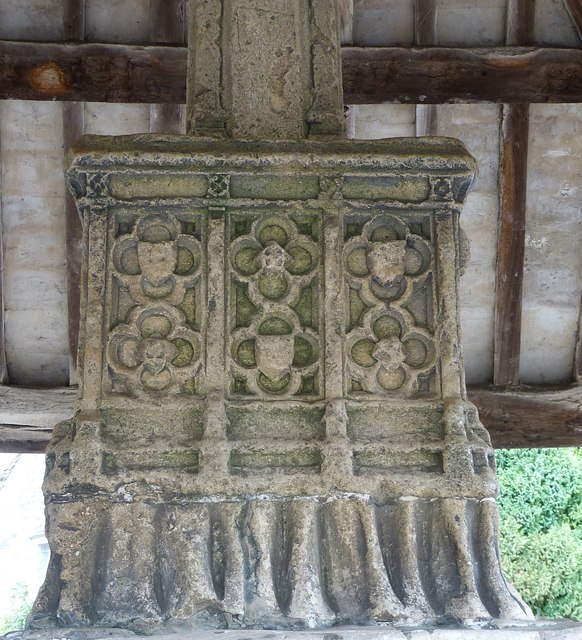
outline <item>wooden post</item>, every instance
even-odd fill
[[[436,0],[414,0],[414,41],[417,46],[432,45],[437,45],[437,4]]]
[[[513,45],[525,46],[533,44],[534,36],[535,6],[535,0],[508,0],[507,6],[506,23],[506,45]]]
[[[525,238],[527,154],[529,123],[529,104],[504,105],[502,116],[500,151],[500,213],[498,233],[494,341],[494,384],[498,386],[517,385],[519,378],[523,269]]]
[[[525,241],[526,192],[527,182],[527,161],[529,130],[529,104],[505,104],[502,113],[500,151],[500,209],[499,213],[494,331],[494,358],[493,381],[496,386],[518,385],[519,381],[523,272]],[[529,45],[532,41],[535,10],[535,0],[510,0],[507,7],[507,45]]]
[[[437,45],[438,40],[437,25],[437,7],[436,0],[414,0],[414,41],[417,46],[432,45]],[[416,136],[433,136],[437,134],[437,105],[424,105],[420,104],[416,106]]]
[[[582,0],[563,0],[564,5],[573,23],[578,35],[578,37],[582,43]]]
[[[0,196],[0,384],[8,384],[8,372],[6,359],[5,344],[4,319],[4,304],[3,291],[4,279],[3,256],[2,212],[2,200]],[[2,188],[2,166],[0,163],[0,194],[3,193]],[[1,139],[0,141],[0,149],[1,147]]]
[[[182,44],[185,40],[184,0],[150,0],[150,38],[153,43],[168,44]],[[181,108],[179,104],[155,104],[150,106],[150,132],[179,134],[182,130]]]
[[[69,384],[76,384],[80,313],[80,282],[82,251],[82,223],[73,196],[66,190],[65,197],[67,284],[69,361]],[[80,102],[65,102],[63,106],[63,141],[64,151],[66,154],[72,145],[84,132],[84,104]],[[84,40],[85,20],[85,0],[66,0],[64,4],[63,25],[63,36],[64,40],[79,41]]]

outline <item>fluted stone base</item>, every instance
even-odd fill
[[[235,499],[208,498],[188,503],[178,497],[140,496],[121,491],[114,495],[98,495],[48,505],[49,530],[59,530],[49,572],[60,573],[61,580],[49,579],[35,606],[33,623],[160,629],[169,621],[186,623],[189,628],[319,628],[342,624],[373,624],[377,622],[471,623],[493,619],[526,619],[532,614],[504,579],[500,569],[497,546],[497,509],[493,499],[431,499],[404,498],[378,505],[365,496],[347,495],[280,499],[270,496]],[[75,555],[67,551],[82,537],[84,543]]]

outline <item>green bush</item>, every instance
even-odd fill
[[[6,615],[0,617],[0,636],[11,631],[24,629],[27,617],[32,607],[32,600],[25,585],[19,582],[13,589],[11,597],[11,608]]]
[[[582,619],[582,456],[579,450],[554,449],[498,451],[496,455],[501,493],[499,501],[501,521],[501,548],[504,571],[537,616],[561,618]]]

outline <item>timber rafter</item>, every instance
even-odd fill
[[[509,47],[461,49],[438,47],[394,48],[367,48],[343,47],[342,55],[345,104],[370,104],[387,103],[431,104],[481,101],[501,103],[582,103],[582,50],[527,47]],[[0,41],[0,99],[84,101],[163,104],[185,102],[186,46],[148,46],[84,43],[40,43]]]
[[[504,104],[502,109],[499,172],[500,202],[498,232],[496,288],[494,319],[494,354],[493,383],[500,386],[519,385],[521,336],[522,296],[524,269],[527,179],[527,165],[529,134],[529,104],[525,102],[514,104]],[[535,0],[508,0],[506,41],[508,45],[525,45],[532,43],[534,32]]]
[[[492,388],[469,388],[468,397],[478,408],[481,420],[490,433],[494,448],[573,447],[580,446],[582,442],[582,386],[573,386],[561,389],[550,389],[542,387],[520,387],[506,391],[499,391]]]

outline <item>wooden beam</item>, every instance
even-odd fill
[[[468,390],[469,399],[477,406],[481,420],[490,433],[494,448],[570,447],[582,447],[582,387],[577,386],[560,390],[546,390],[542,388],[526,388],[503,392],[487,388],[474,388]]]
[[[419,46],[428,45],[437,45],[437,0],[414,0],[414,43]]]
[[[387,102],[396,102],[416,104],[430,104],[483,101],[503,103],[582,102],[582,50],[509,47],[485,49],[456,49],[436,47],[432,48],[346,48],[342,50],[344,98],[345,104],[373,104]]]
[[[185,20],[185,0],[150,0],[150,13],[149,11],[151,43],[162,44],[181,44],[185,42],[186,33]]]
[[[182,121],[181,108],[179,104],[152,104],[150,107],[150,122],[149,131],[152,133],[157,133],[180,134],[182,131]]]
[[[63,0],[63,39],[67,41],[83,41],[85,38],[85,0]]]
[[[73,196],[66,190],[65,199],[66,246],[67,277],[68,333],[69,355],[69,384],[76,384],[77,355],[79,336],[80,314],[80,287],[82,248],[82,223]],[[76,102],[63,102],[63,146],[65,155],[72,145],[84,132],[84,103]],[[63,18],[63,36],[66,40],[83,41],[85,31],[85,0],[65,0]]]
[[[582,0],[563,0],[564,5],[573,23],[578,35],[578,37],[582,43]]]
[[[527,186],[527,160],[529,133],[529,104],[503,105],[500,135],[500,159],[499,163],[500,201],[498,232],[495,304],[494,321],[494,352],[493,383],[498,386],[517,385],[519,381],[523,272],[525,244],[526,196]],[[508,45],[529,43],[533,37],[535,10],[535,0],[508,0],[506,41]]]
[[[85,38],[85,0],[64,0],[63,5],[63,39],[69,41],[83,41]]]
[[[582,50],[510,47],[484,49],[424,48],[362,48],[346,47],[342,49],[344,97],[345,104],[375,104],[389,102],[413,104],[435,104],[451,102],[544,103],[582,103]],[[181,46],[142,46],[109,44],[31,43],[1,41],[0,46],[0,99],[14,99],[143,103],[185,103],[186,48]]]
[[[559,390],[541,387],[535,388],[523,388],[504,392],[490,388],[469,388],[468,397],[479,409],[482,422],[491,434],[494,447],[502,448],[582,446],[582,387],[578,386]],[[42,389],[37,390],[0,386],[0,452],[22,453],[42,451],[48,443],[54,425],[73,416],[76,390],[72,388]]]
[[[516,45],[521,46],[528,45],[532,45],[534,41],[535,5],[535,0],[508,0],[507,4],[506,23],[506,45]]]
[[[0,424],[0,453],[13,453],[17,454],[26,453],[44,453],[49,442],[52,432],[52,428],[38,428],[38,429],[20,425]]]
[[[7,386],[0,386],[0,453],[34,453],[43,452],[50,439],[53,427],[58,423],[72,417],[74,401],[77,390],[71,387],[48,389],[31,389]]]
[[[438,129],[438,116],[437,111],[438,105],[416,105],[416,136],[436,136]]]
[[[150,38],[153,43],[160,44],[183,44],[185,40],[184,0],[150,0]],[[157,133],[168,133],[179,134],[182,130],[181,109],[179,104],[155,104],[150,106],[150,132]]]
[[[12,386],[0,386],[0,424],[8,424],[24,426],[32,428],[51,428],[57,423],[73,416],[73,406],[77,393],[77,389],[73,387],[41,388],[36,389]]]
[[[0,42],[0,99],[13,99],[83,101],[135,103],[181,103],[185,101],[186,47],[153,46],[149,47],[103,44],[95,44]]]

